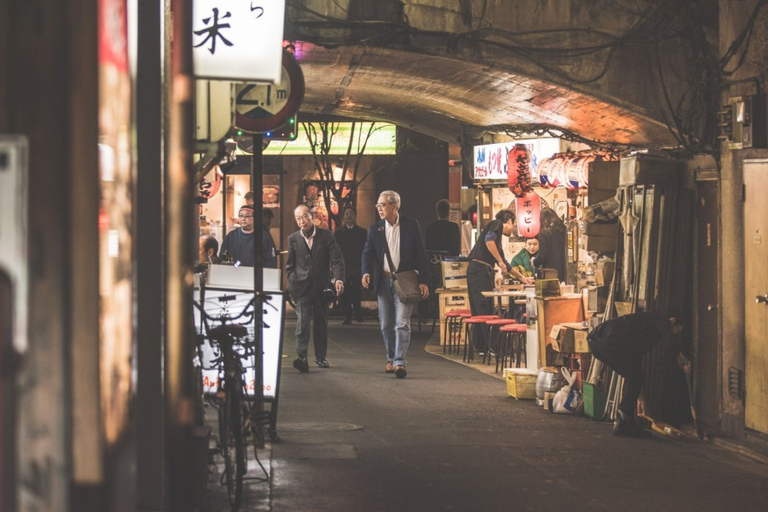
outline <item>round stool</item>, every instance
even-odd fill
[[[511,363],[513,355],[516,363],[516,367],[520,368],[522,356],[526,353],[523,349],[525,336],[527,331],[527,326],[524,324],[510,324],[499,327],[500,335],[500,345],[497,358],[496,372],[498,372],[499,367],[504,368],[507,362],[508,357]]]
[[[476,315],[465,319],[464,322],[465,329],[464,336],[464,347],[463,360],[466,362],[472,362],[474,355],[474,344],[472,338],[476,327],[482,329],[486,327],[486,321],[498,318],[496,315]]]
[[[447,347],[449,355],[451,352],[455,341],[458,352],[458,346],[461,339],[461,334],[463,327],[463,318],[472,316],[469,309],[456,309],[445,313],[444,315],[443,346],[443,352],[445,353]]]
[[[502,326],[515,324],[518,322],[514,319],[500,318],[494,318],[487,321],[486,324],[488,328],[488,334],[485,345],[485,353],[483,356],[483,363],[485,363],[487,358],[487,364],[490,365],[491,359],[491,352],[496,352],[496,359],[498,362],[498,346],[493,343],[494,332],[499,330]]]

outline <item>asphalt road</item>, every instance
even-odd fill
[[[518,401],[508,396],[502,379],[425,351],[427,343],[435,343],[436,335],[414,333],[408,356],[408,377],[401,380],[384,372],[385,357],[377,322],[344,326],[332,318],[329,333],[329,370],[312,366],[309,374],[300,374],[291,367],[295,352],[294,321],[287,322],[277,427],[281,442],[269,444],[258,454],[266,475],[249,451],[249,473],[242,510],[283,512],[534,511],[768,511],[768,464],[700,440],[667,438],[657,434],[651,439],[614,438],[610,423],[595,422],[586,418],[548,413],[531,401]],[[217,473],[221,466],[213,466],[204,512],[224,512],[229,510]]]

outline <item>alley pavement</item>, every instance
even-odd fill
[[[763,511],[768,509],[768,467],[761,458],[748,457],[704,441],[666,438],[656,433],[651,439],[614,438],[611,424],[574,416],[549,413],[529,400],[518,401],[508,396],[503,380],[478,364],[467,366],[445,358],[437,347],[438,333],[431,334],[429,324],[419,334],[415,319],[405,380],[384,372],[386,360],[377,321],[344,325],[332,317],[329,328],[328,370],[315,366],[310,342],[310,372],[302,375],[291,366],[295,353],[295,319],[286,321],[277,425],[280,442],[270,443],[258,453],[258,462],[249,446],[249,470],[241,511],[312,512],[555,511]],[[217,456],[211,470],[203,512],[225,512],[230,510],[220,481],[221,459]]]

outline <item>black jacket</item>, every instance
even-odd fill
[[[343,281],[345,279],[344,262],[341,251],[334,237],[330,231],[316,227],[316,231],[313,241],[312,249],[310,250],[300,230],[288,236],[288,256],[286,266],[289,293],[294,300],[309,297],[322,292],[329,284],[332,278]]]

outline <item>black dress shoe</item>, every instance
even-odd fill
[[[317,366],[321,368],[329,368],[330,366],[329,362],[324,358],[316,358],[315,363],[316,361]]]
[[[302,373],[306,373],[309,372],[309,367],[308,362],[306,358],[297,357],[293,362],[293,365],[295,369]]]
[[[360,323],[364,322],[364,319],[362,314],[358,314],[355,318],[358,323]]]
[[[652,437],[652,433],[644,429],[635,422],[633,418],[630,418],[621,411],[617,411],[616,419],[614,425],[613,432],[615,436],[638,438],[648,438]]]
[[[344,325],[350,325],[352,322],[351,318],[345,318],[342,323]]]

